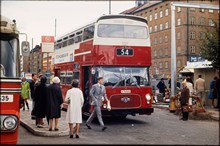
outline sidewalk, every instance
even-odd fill
[[[69,128],[65,118],[66,118],[66,112],[61,110],[61,117],[58,124],[59,131],[49,131],[49,127],[47,123],[46,118],[44,118],[44,122],[45,128],[38,128],[35,123],[35,120],[32,120],[31,117],[32,102],[33,101],[29,100],[29,104],[30,110],[27,110],[27,109],[23,111],[23,109],[20,110],[20,124],[29,131],[35,135],[42,136],[54,137],[61,136],[68,136],[69,134]],[[212,120],[219,121],[219,111],[216,111],[216,109],[213,109],[206,107],[206,112],[202,113],[198,113],[196,116],[191,113],[189,115],[189,119],[194,120]],[[169,111],[169,104],[153,104],[154,109],[155,108],[157,108],[166,109],[168,113]]]
[[[211,106],[205,106],[205,112],[195,114],[194,112],[189,113],[189,119],[194,120],[210,120],[219,121],[219,111],[218,111],[214,108],[209,107]],[[169,103],[165,104],[163,103],[159,104],[161,103],[155,103],[157,104],[153,104],[154,109],[155,108],[158,108],[165,109],[169,111]]]
[[[42,136],[68,136],[69,134],[69,129],[68,122],[67,124],[65,117],[66,119],[66,112],[61,110],[61,118],[59,120],[58,125],[59,131],[54,131],[54,128],[53,131],[49,131],[49,124],[48,126],[46,118],[44,118],[44,124],[45,128],[38,128],[35,123],[35,120],[32,120],[31,117],[32,101],[30,100],[28,100],[29,105],[30,109],[31,110],[27,110],[27,109],[23,111],[22,107],[20,110],[20,124],[29,131],[35,135]]]

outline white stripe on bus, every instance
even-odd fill
[[[83,52],[75,54],[73,55],[75,56],[79,56],[87,54],[90,54],[92,52],[90,51],[85,51],[87,52]]]

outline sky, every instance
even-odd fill
[[[109,14],[109,0],[103,1],[88,1],[84,0],[72,1],[14,1],[2,0],[1,3],[1,15],[5,16],[12,20],[15,19],[17,24],[17,28],[19,29],[20,33],[26,33],[31,48],[36,45],[40,45],[41,41],[41,36],[55,36],[55,29],[56,31],[56,38],[77,28],[91,22],[104,14]],[[131,1],[121,1],[111,0],[111,14],[118,14],[123,11],[131,8],[135,6],[135,1],[129,0]],[[26,39],[25,35],[20,35],[20,42],[25,41]],[[56,30],[55,27],[55,19],[56,21]],[[31,42],[33,38],[33,43]]]

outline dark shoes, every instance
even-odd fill
[[[86,125],[88,129],[92,129],[87,123]]]
[[[102,131],[104,131],[108,128],[106,127],[104,127],[103,126]]]
[[[59,131],[59,129],[57,128],[53,129],[56,131]]]
[[[70,135],[70,138],[73,138],[73,135]]]
[[[75,138],[79,138],[79,135],[76,135]]]

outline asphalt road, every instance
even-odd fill
[[[96,120],[92,124],[92,129],[90,130],[85,126],[85,122],[84,120],[80,130],[79,139],[71,139],[67,136],[59,137],[46,137],[36,136],[32,134],[22,127],[20,127],[19,132],[19,137],[18,144],[147,144],[152,145],[156,144],[165,145],[165,144],[172,145],[176,144],[187,145],[219,145],[219,123],[216,121],[205,121],[195,120],[183,121],[179,120],[179,117],[171,113],[164,109],[159,109],[155,108],[155,110],[153,114],[149,116],[145,115],[129,116],[124,120],[116,119],[112,119],[108,118],[104,119],[105,124],[108,128],[104,133]]]

